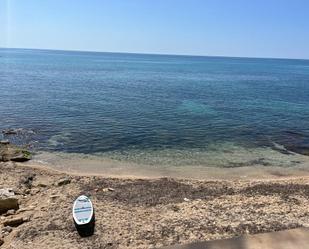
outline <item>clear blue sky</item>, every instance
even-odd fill
[[[40,48],[74,50],[150,53],[235,56],[262,57],[309,58],[309,0],[303,0],[0,0],[0,47]]]

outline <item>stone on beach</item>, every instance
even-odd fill
[[[22,162],[30,160],[32,157],[31,153],[27,150],[11,144],[10,143],[6,141],[4,143],[3,140],[0,144],[0,161],[11,161]]]
[[[8,226],[6,226],[2,228],[2,233],[7,234],[11,233],[13,231],[12,227]]]
[[[9,219],[3,222],[4,227],[5,226],[16,227],[22,224],[27,221],[29,220],[22,217],[18,217],[16,218]]]
[[[5,214],[5,216],[10,216],[15,214],[16,212],[16,210],[12,209],[8,210]]]
[[[17,210],[19,207],[18,200],[15,195],[13,191],[11,189],[7,188],[3,189],[0,189],[0,214],[7,212],[9,210],[13,210],[11,209]]]
[[[64,179],[60,179],[57,183],[58,186],[61,186],[66,185],[71,183],[71,179],[67,178],[62,178]]]
[[[32,186],[33,181],[35,177],[35,174],[33,174],[29,173],[25,175],[20,178],[19,183],[19,184],[24,186],[28,189],[30,189]]]

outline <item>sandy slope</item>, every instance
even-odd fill
[[[164,178],[156,179],[131,179],[109,178],[101,176],[86,176],[70,175],[47,169],[27,167],[20,164],[8,163],[0,163],[0,188],[7,187],[13,188],[20,199],[20,209],[16,214],[8,216],[2,215],[0,221],[0,229],[4,231],[3,224],[6,220],[22,216],[28,220],[11,231],[2,233],[4,243],[1,248],[130,248],[150,248],[197,241],[232,237],[243,234],[251,234],[305,226],[309,226],[309,177],[285,178],[273,180],[227,181],[214,181],[180,180]],[[96,213],[96,232],[91,238],[80,238],[75,230],[71,216],[71,210],[74,199],[81,194],[86,194],[92,197]],[[69,183],[58,186],[59,181],[63,179],[69,180]]]

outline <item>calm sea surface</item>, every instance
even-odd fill
[[[295,166],[309,153],[309,60],[230,58],[104,53],[10,49],[0,49],[0,129],[21,128],[16,136],[0,134],[0,138],[9,139],[18,143],[30,143],[35,151],[41,151],[90,154],[123,161],[124,160],[151,165],[202,165],[224,167],[238,167],[250,165],[262,165]]]

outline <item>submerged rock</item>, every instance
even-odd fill
[[[15,196],[14,192],[10,189],[8,188],[4,188],[6,189],[0,189],[0,214],[7,212],[9,210],[13,210],[11,209],[17,210],[19,207],[18,200]]]
[[[303,132],[302,133],[297,131],[285,131],[285,132],[280,140],[279,139],[279,144],[282,144],[283,146],[287,151],[295,153],[304,155],[309,156],[309,137],[307,133]]]
[[[19,147],[15,145],[8,143],[10,142],[6,142],[4,143],[0,143],[0,161],[11,161],[22,162],[30,160],[32,157],[32,153],[27,150]]]
[[[5,135],[12,135],[25,134],[29,133],[30,134],[34,134],[35,132],[31,130],[20,128],[10,128],[2,130],[2,133]]]
[[[21,129],[11,129],[13,128],[9,129],[2,130],[2,133],[6,135],[13,135],[17,134],[20,130]]]
[[[294,145],[296,146],[290,145],[292,146],[286,146],[286,147],[288,150],[293,152],[296,153],[304,155],[309,156],[309,147],[305,146],[300,146]]]

